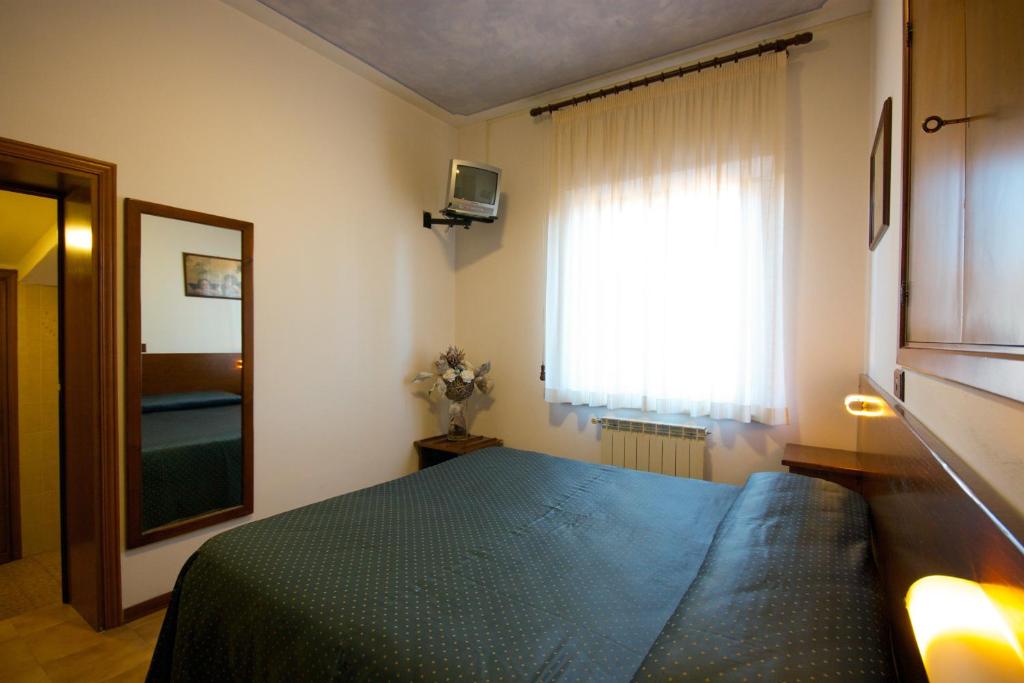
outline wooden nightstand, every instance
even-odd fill
[[[471,452],[485,448],[503,445],[503,441],[497,438],[471,435],[465,441],[449,441],[445,435],[440,435],[419,440],[413,443],[419,453],[421,470]]]
[[[870,457],[858,452],[826,448],[790,443],[786,445],[782,464],[788,466],[790,472],[823,479],[836,483],[859,493],[863,492],[863,481],[872,471],[869,464]]]

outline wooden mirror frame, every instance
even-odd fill
[[[128,548],[135,548],[253,513],[254,508],[253,467],[253,252],[253,223],[132,199],[124,199],[124,279],[125,351],[125,399],[126,543]],[[142,528],[141,408],[142,386],[141,275],[141,223],[143,214],[157,216],[237,231],[241,232],[242,282],[242,405],[242,504],[183,519],[147,531]]]

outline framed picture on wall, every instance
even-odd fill
[[[890,222],[892,121],[892,98],[887,98],[884,102],[873,143],[870,161],[869,233],[868,238],[869,249],[874,250],[889,226]]]
[[[242,289],[242,260],[190,253],[183,253],[185,296],[208,298],[233,299],[240,300]]]

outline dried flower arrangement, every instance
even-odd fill
[[[416,383],[429,380],[435,381],[429,391],[431,395],[442,394],[452,402],[449,408],[449,425],[448,438],[452,440],[463,440],[469,436],[463,404],[473,395],[475,388],[486,395],[493,389],[493,382],[486,376],[492,367],[488,361],[475,368],[466,358],[464,350],[451,345],[434,363],[434,372],[419,372],[412,381]]]

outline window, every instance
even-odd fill
[[[547,371],[545,394],[548,401],[695,415],[777,424],[786,422],[782,327],[782,234],[785,82],[786,54],[779,52],[554,113],[553,152],[554,188],[549,216],[545,362]]]

